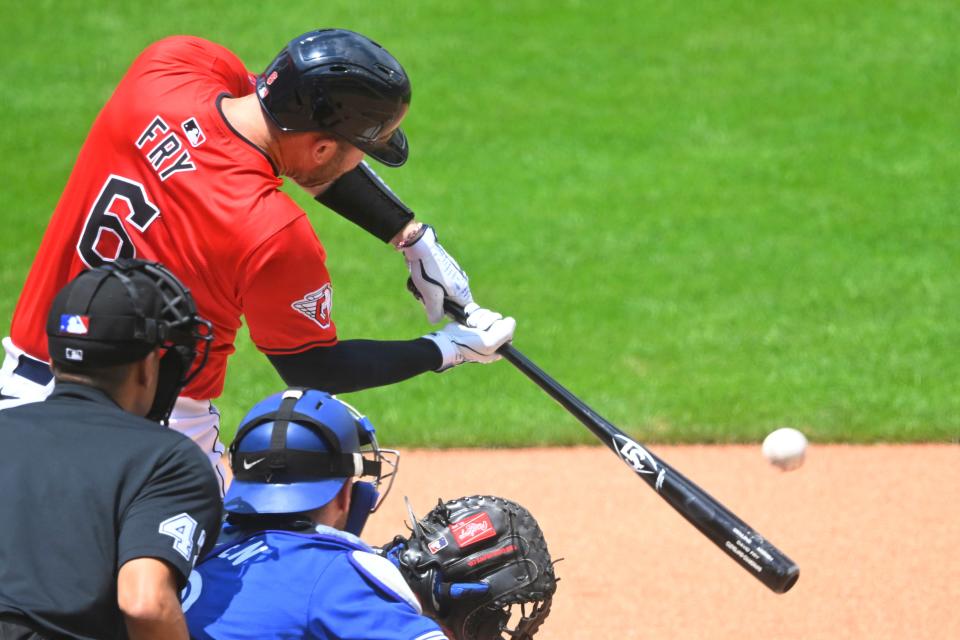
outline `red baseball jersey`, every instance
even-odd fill
[[[253,77],[235,55],[219,45],[194,37],[176,36],[150,45],[134,62],[93,124],[50,222],[18,302],[12,321],[11,336],[16,345],[38,359],[48,360],[45,319],[54,295],[82,269],[122,257],[135,257],[164,263],[192,292],[200,314],[214,324],[214,339],[207,366],[182,394],[198,399],[212,399],[222,393],[226,363],[244,315],[254,344],[266,354],[287,354],[337,342],[331,314],[332,289],[325,263],[325,251],[303,211],[279,187],[283,183],[269,157],[230,127],[220,111],[221,98],[245,96],[254,90]]]

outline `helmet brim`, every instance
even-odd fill
[[[366,154],[384,165],[391,167],[399,167],[406,163],[409,153],[409,149],[407,137],[399,127],[393,133],[387,142],[379,144],[375,144],[351,142]]]
[[[224,509],[229,514],[286,514],[307,512],[325,505],[331,501],[343,487],[348,478],[327,478],[322,480],[312,481],[299,481],[292,484],[268,483],[238,480],[233,480],[224,498]]]

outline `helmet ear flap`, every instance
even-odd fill
[[[324,92],[318,91],[312,102],[312,117],[315,122],[325,122],[335,117],[336,112],[333,106]]]

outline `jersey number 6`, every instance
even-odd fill
[[[132,241],[123,224],[123,219],[141,232],[145,231],[160,214],[159,210],[149,199],[142,184],[114,175],[110,175],[91,209],[76,248],[86,266],[93,268],[121,258],[136,258],[136,251]]]

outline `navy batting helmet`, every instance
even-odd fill
[[[234,478],[225,497],[225,510],[228,514],[247,515],[297,514],[317,509],[332,501],[349,478],[372,477],[374,482],[355,482],[350,517],[357,509],[364,517],[375,510],[389,491],[399,459],[397,451],[379,449],[372,423],[349,405],[322,391],[293,387],[281,393],[270,396],[253,407],[243,420],[229,451]],[[379,494],[380,484],[388,480],[385,490]]]
[[[257,80],[257,93],[262,107],[277,126],[284,131],[326,131],[346,140],[383,164],[394,167],[403,165],[408,156],[408,141],[398,125],[407,111],[411,97],[411,88],[408,76],[398,61],[377,43],[358,33],[341,29],[325,29],[308,32],[291,41],[278,55]]]

